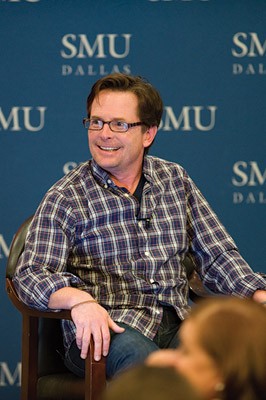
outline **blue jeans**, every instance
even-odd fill
[[[154,339],[152,341],[146,337],[140,332],[127,325],[119,322],[118,325],[124,327],[125,331],[123,333],[117,334],[111,332],[111,341],[106,363],[106,373],[107,379],[110,379],[122,371],[134,365],[142,363],[147,357],[151,353],[161,348],[176,348],[178,344],[178,339],[177,334],[181,321],[171,307],[165,307],[162,322]],[[66,367],[78,376],[84,377],[85,365],[84,360],[80,358],[80,350],[78,349],[75,341],[73,341],[65,357],[65,363]]]

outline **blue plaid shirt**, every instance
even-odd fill
[[[162,318],[162,303],[168,303],[174,306],[179,317],[183,320],[188,314],[188,284],[185,271],[181,263],[185,256],[189,252],[205,285],[214,292],[224,294],[233,294],[243,297],[251,297],[256,289],[266,289],[266,281],[258,274],[254,273],[238,252],[235,244],[185,170],[177,164],[149,156],[144,156],[143,173],[145,177],[141,203],[125,189],[117,187],[112,181],[107,173],[92,160],[84,163],[57,182],[47,193],[36,213],[28,234],[25,250],[20,260],[14,282],[20,298],[31,307],[47,310],[50,295],[61,288],[71,286],[87,291],[108,311],[112,319],[128,324],[151,339],[155,336]],[[72,321],[63,321],[63,327],[66,348],[70,345],[75,336],[75,328]]]

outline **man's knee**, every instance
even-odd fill
[[[107,359],[107,378],[112,378],[118,373],[132,366],[143,362],[148,355],[152,352],[158,350],[158,346],[151,340],[146,337],[140,332],[134,329],[123,324],[123,327],[126,327],[124,333],[112,335],[111,343],[109,353]]]

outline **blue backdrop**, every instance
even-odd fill
[[[0,228],[1,317],[0,322],[0,399],[19,399],[21,319],[18,313],[11,305],[5,293],[4,282],[6,261],[13,235],[23,220],[33,213],[48,188],[74,166],[90,157],[87,142],[87,134],[82,125],[82,117],[86,115],[86,98],[92,84],[103,75],[115,71],[143,75],[160,90],[165,106],[162,124],[150,153],[182,164],[200,188],[238,245],[242,253],[254,270],[266,272],[265,257],[265,221],[266,141],[265,137],[266,71],[266,4],[265,0],[22,0],[0,0],[1,61],[0,66],[0,149],[1,171]]]

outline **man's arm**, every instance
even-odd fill
[[[188,236],[190,241],[191,253],[194,259],[195,264],[204,284],[207,288],[216,293],[228,295],[234,295],[242,297],[251,297],[254,295],[254,301],[261,297],[265,300],[266,279],[261,275],[254,272],[252,269],[240,254],[234,241],[220,221],[202,194],[190,178],[187,175],[185,180],[188,196]],[[253,294],[261,289],[265,294]]]
[[[78,347],[81,351],[81,358],[86,358],[90,342],[92,335],[94,343],[94,360],[99,361],[102,355],[107,356],[109,350],[110,340],[110,329],[117,333],[121,333],[125,330],[118,326],[110,317],[105,309],[100,304],[95,301],[91,295],[84,291],[70,287],[65,287],[51,294],[48,306],[52,309],[71,309],[71,315],[76,328],[76,342]]]
[[[41,204],[34,217],[28,234],[24,252],[21,258],[13,281],[19,296],[23,302],[31,307],[42,310],[55,309],[53,310],[66,309],[71,310],[72,318],[76,328],[76,342],[81,351],[81,358],[86,357],[92,334],[95,345],[94,356],[96,360],[107,354],[109,349],[110,337],[109,328],[118,333],[123,331],[109,316],[105,309],[95,302],[84,303],[93,299],[89,292],[78,289],[85,286],[81,278],[68,271],[67,267],[69,254],[73,245],[73,239],[76,225],[75,214],[65,198],[59,193],[51,191]],[[82,304],[73,308],[78,302]]]

